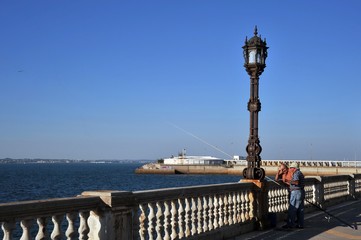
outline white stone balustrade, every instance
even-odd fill
[[[49,200],[17,202],[4,204],[0,204],[0,221],[2,228],[2,233],[0,237],[5,240],[16,239],[26,240],[31,239],[41,240],[44,239],[75,239],[73,238],[83,239],[88,234],[89,228],[87,222],[89,214],[88,214],[92,209],[96,209],[104,203],[97,197],[75,197],[73,198],[53,199]]]
[[[0,239],[37,239],[79,239],[108,240],[119,239],[123,240],[140,239],[154,240],[189,239],[218,239],[230,238],[259,227],[266,227],[268,214],[280,214],[288,209],[288,190],[272,182],[257,183],[247,182],[222,184],[129,192],[119,191],[94,191],[84,192],[81,196],[69,198],[19,202],[0,204]],[[361,174],[321,177],[309,177],[305,179],[306,203],[306,212],[314,210],[314,204],[322,207],[331,205],[361,196]]]
[[[239,218],[240,212],[237,212],[242,204],[246,207],[242,210],[251,209],[249,206],[253,202],[247,201],[241,202],[241,195],[244,200],[246,195],[252,194],[251,190],[255,186],[251,183],[229,183],[223,184],[200,186],[176,188],[153,190],[133,192],[133,197],[137,200],[138,210],[135,210],[133,220],[139,220],[138,226],[139,230],[134,232],[140,234],[134,239],[176,239],[205,235],[212,231],[219,231],[222,227],[235,225],[239,226],[242,222],[253,220]]]

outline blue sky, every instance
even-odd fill
[[[244,155],[249,133],[249,113],[246,108],[249,97],[249,78],[243,67],[242,47],[246,36],[252,37],[254,26],[258,26],[259,33],[268,40],[269,52],[266,68],[260,79],[260,98],[263,110],[259,113],[259,132],[263,159],[313,159],[348,160],[361,159],[361,129],[360,125],[361,81],[359,70],[361,61],[360,0],[290,1],[192,0],[178,1],[48,1],[18,1],[2,0],[0,4],[0,110],[0,158],[141,159],[156,159],[176,154],[184,147],[189,155],[210,155],[229,158],[209,145],[215,146],[230,155]]]

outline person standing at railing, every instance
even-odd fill
[[[305,197],[304,184],[304,177],[303,173],[299,170],[299,166],[297,162],[293,162],[290,166],[289,171],[293,173],[292,175],[292,179],[288,182],[289,186],[290,194],[288,214],[287,224],[282,227],[284,228],[294,228],[292,227],[303,228],[304,226],[304,201]],[[297,225],[294,223],[297,215]]]

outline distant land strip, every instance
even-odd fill
[[[27,158],[23,159],[3,158],[4,159],[0,159],[0,164],[39,164],[60,163],[118,163],[122,164],[127,163],[148,163],[153,161],[155,160],[145,160],[147,159],[135,160],[129,159],[117,160],[111,159],[113,160],[89,160],[69,159],[37,159],[39,158],[33,159],[29,159]]]

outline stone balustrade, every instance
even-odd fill
[[[65,237],[72,240],[75,235],[80,239],[88,239],[89,228],[88,221],[89,216],[103,205],[102,201],[97,197],[86,197],[80,196],[78,197],[35,201],[13,202],[15,203],[0,204],[0,219],[2,230],[2,235],[0,235],[4,240],[16,239],[20,239],[24,240],[29,239],[34,239],[38,240],[43,239],[62,239]]]
[[[254,185],[251,183],[239,184],[241,183],[229,183],[227,184],[222,184],[169,189],[165,190],[156,190],[136,192],[133,193],[138,205],[136,213],[133,218],[133,222],[140,222],[134,230],[135,235],[139,234],[140,239],[175,239],[188,238],[192,236],[206,235],[210,232],[215,232],[224,227],[251,221],[254,217],[254,200],[253,191]]]
[[[19,202],[0,204],[0,221],[1,225],[0,238],[5,239],[94,239],[147,239],[152,240],[167,239],[227,239],[258,228],[266,228],[270,222],[270,216],[280,214],[286,211],[288,207],[288,190],[272,181],[244,181],[233,183],[186,187],[129,192],[125,191],[88,191],[77,197],[69,198]],[[325,207],[336,204],[342,201],[351,200],[361,196],[361,174],[319,177],[308,177],[305,181],[306,200],[305,204],[306,212],[315,210],[314,205]]]

